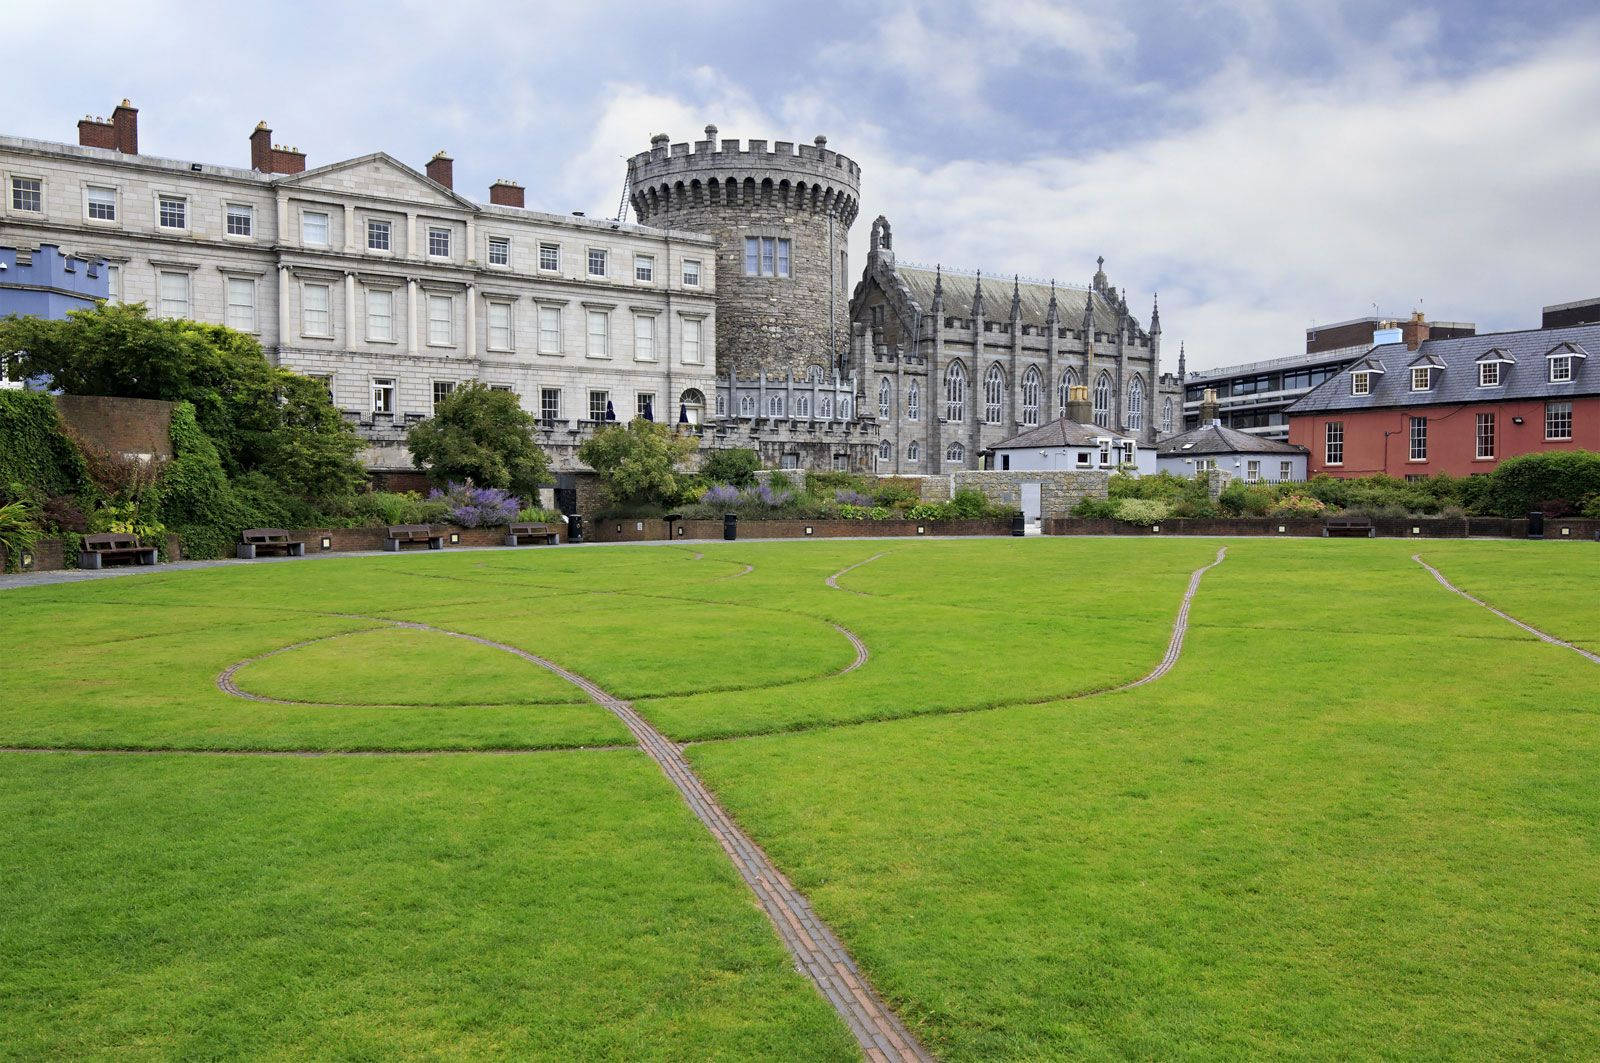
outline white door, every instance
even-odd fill
[[[1021,498],[1021,508],[1026,521],[1030,523],[1035,523],[1039,521],[1041,516],[1041,484],[1037,482],[1024,482],[1020,484]]]

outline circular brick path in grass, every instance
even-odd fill
[[[852,571],[884,556],[888,551],[884,551],[875,554],[863,560],[847,566],[827,577],[825,581],[826,585],[834,589],[866,597],[874,597],[874,595],[847,587],[841,587],[836,580]]]
[[[1441,586],[1467,600],[1487,610],[1497,616],[1549,644],[1565,648],[1574,652],[1594,663],[1600,664],[1600,655],[1549,634],[1507,613],[1455,586],[1436,568],[1423,561],[1420,554],[1414,554],[1411,558],[1429,572]]]

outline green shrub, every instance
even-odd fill
[[[1488,479],[1479,504],[1492,514],[1509,517],[1524,516],[1533,511],[1543,511],[1555,516],[1567,515],[1583,506],[1587,500],[1600,493],[1600,453],[1585,451],[1564,451],[1520,456],[1503,461]]]
[[[1085,497],[1074,506],[1071,512],[1073,516],[1088,519],[1115,519],[1119,502],[1109,499],[1104,499],[1093,497]]]
[[[678,467],[698,448],[695,437],[680,435],[670,426],[637,418],[627,423],[602,427],[579,447],[578,458],[598,474],[611,513],[619,513],[630,507],[652,513],[667,505],[675,505],[681,496]]]
[[[511,392],[495,390],[478,381],[468,381],[436,405],[434,415],[411,428],[406,439],[416,468],[426,471],[430,481],[442,487],[454,482],[503,489],[523,497],[536,497],[538,489],[549,481],[549,460],[534,440],[535,421]]]
[[[1270,511],[1271,516],[1298,517],[1316,517],[1326,513],[1327,507],[1324,503],[1312,496],[1303,494],[1289,494],[1278,499]]]
[[[907,509],[920,500],[920,494],[916,488],[902,480],[881,480],[871,493],[876,504],[893,508]]]
[[[83,454],[66,434],[54,401],[49,395],[39,392],[8,389],[0,391],[0,494],[39,500],[61,496],[82,498],[92,490]]]
[[[753,486],[756,479],[755,475],[761,466],[759,455],[753,448],[731,448],[710,451],[701,467],[701,476],[710,484],[720,483],[742,488]]]
[[[820,470],[822,471],[807,471],[804,475],[805,493],[820,498],[833,496],[838,490],[846,490],[867,495],[873,490],[873,485],[869,477],[842,471]]]
[[[171,429],[174,457],[164,471],[160,486],[159,512],[163,523],[182,538],[184,553],[194,558],[217,558],[229,555],[241,529],[258,524],[237,501],[223,468],[217,446],[199,427],[193,405],[182,401],[174,407]]]
[[[1145,526],[1153,525],[1167,518],[1171,511],[1171,506],[1164,501],[1132,498],[1126,498],[1116,502],[1114,514],[1116,519],[1129,523]]]
[[[979,519],[994,515],[1009,515],[1009,511],[992,504],[982,492],[974,488],[962,488],[955,491],[946,506],[949,519]]]
[[[40,530],[30,505],[24,502],[18,501],[0,505],[0,546],[3,550],[6,570],[15,571],[19,566],[21,554],[34,548],[40,536]]]
[[[797,493],[797,485],[794,477],[785,471],[773,471],[766,478],[768,486],[775,491],[787,491],[791,493]]]
[[[515,519],[520,522],[537,522],[549,524],[558,524],[563,523],[563,518],[559,511],[540,507],[527,507],[518,512]]]
[[[1235,480],[1227,484],[1219,494],[1217,501],[1222,511],[1231,515],[1254,516],[1265,516],[1278,502],[1278,491],[1271,484],[1250,484]]]

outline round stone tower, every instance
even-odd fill
[[[811,145],[751,140],[743,147],[738,139],[717,141],[717,127],[707,125],[703,142],[670,144],[668,135],[653,136],[651,150],[630,159],[630,204],[640,224],[704,233],[717,239],[715,282],[717,360],[720,374],[803,373],[815,365],[830,377],[848,349],[850,283],[846,250],[849,229],[858,212],[860,167],[852,160],[828,149],[822,135]]]

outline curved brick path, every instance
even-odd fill
[[[837,580],[851,571],[863,566],[884,556],[887,550],[873,555],[863,560],[847,566],[827,577],[825,581],[826,585],[834,589],[861,596],[873,597],[873,595],[846,587],[842,587],[838,584]]]
[[[1227,547],[1220,547],[1215,560],[1193,572],[1177,613],[1165,655],[1152,671],[1139,679],[1103,692],[1110,693],[1133,689],[1157,680],[1169,672],[1179,659],[1187,629],[1189,610],[1205,573],[1224,562]]]
[[[1600,664],[1600,655],[1549,634],[1526,623],[1453,585],[1439,570],[1421,559],[1420,554],[1413,554],[1412,559],[1433,575],[1437,582],[1448,590],[1485,609],[1504,620],[1518,627],[1546,643],[1565,648],[1574,652],[1596,664]]]

